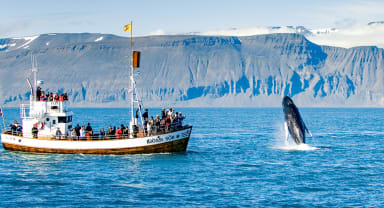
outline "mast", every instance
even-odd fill
[[[130,72],[131,87],[130,85],[131,89],[130,89],[131,91],[131,122],[136,125],[136,122],[134,116],[134,79],[133,74],[134,70],[133,65],[133,45],[132,28],[132,20],[130,23],[130,30],[131,34],[130,38],[131,46],[131,61],[130,66],[131,74]]]
[[[36,64],[37,66],[36,57],[32,55],[31,57],[32,65],[32,70],[34,78],[33,81],[33,94],[30,96],[34,96],[33,97],[32,101],[34,102],[37,101],[37,69]]]
[[[131,20],[130,24],[124,26],[124,31],[130,31],[131,33],[130,40],[131,44],[131,48],[130,73],[130,77],[131,85],[130,83],[131,111],[131,115],[130,128],[132,133],[135,129],[137,129],[138,122],[135,117],[134,114],[135,102],[137,103],[137,107],[140,114],[140,120],[143,125],[143,121],[141,113],[141,106],[138,99],[136,91],[136,84],[134,78],[134,70],[139,67],[140,57],[140,52],[136,51],[133,50],[133,37],[132,26],[133,24]],[[134,138],[134,133],[130,135]]]

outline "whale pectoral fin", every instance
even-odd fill
[[[284,122],[285,134],[285,141],[287,144],[288,140],[289,133],[288,128],[288,123],[286,122]]]
[[[307,125],[304,126],[307,133],[312,137],[314,136],[312,134],[306,126]]]
[[[313,137],[312,133],[307,129],[307,132],[311,135],[309,136]]]

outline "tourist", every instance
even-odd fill
[[[60,94],[59,99],[60,102],[64,101],[64,99],[63,94]]]
[[[115,135],[116,133],[116,126],[113,126],[112,133],[112,135]]]
[[[147,129],[148,119],[148,109],[145,109],[145,111],[142,115],[142,116],[144,120],[144,121],[143,125],[145,134],[147,135],[148,131]]]
[[[182,113],[179,113],[179,114],[177,118],[177,128],[181,128],[183,126],[182,124],[183,120],[187,117],[185,116],[183,116]]]
[[[37,124],[38,123],[34,124],[32,128],[32,132],[33,138],[37,138],[38,137],[38,133]]]
[[[101,128],[99,135],[99,139],[103,139],[105,135],[105,132],[103,128]]]
[[[137,136],[137,132],[138,134],[139,130],[138,126],[134,124],[132,127],[133,129],[132,128],[133,138],[136,138]]]
[[[116,131],[116,138],[119,139],[120,139],[122,134],[122,131],[119,127]]]
[[[36,98],[36,100],[40,100],[41,96],[41,94],[42,92],[40,87],[37,87]]]
[[[44,93],[43,91],[40,98],[40,101],[47,101],[47,97]]]
[[[148,121],[148,109],[145,109],[145,111],[142,115],[142,116],[144,119],[144,121]]]
[[[120,127],[122,131],[126,128],[125,127],[122,123],[121,126],[122,127]]]
[[[123,130],[123,136],[124,138],[128,138],[129,136],[129,129],[127,125]]]
[[[22,131],[22,127],[16,120],[16,125],[15,123],[16,129],[16,134],[20,136],[21,136]]]
[[[163,133],[165,132],[166,120],[166,116],[165,118],[161,120],[160,129]]]
[[[14,121],[11,125],[11,131],[13,135],[16,135],[17,133],[18,122],[15,120]]]
[[[83,139],[85,138],[86,134],[85,127],[83,126],[81,126],[80,133],[80,138]]]
[[[171,119],[169,115],[167,115],[165,122],[165,130],[168,131],[170,130],[171,124]]]
[[[155,133],[159,132],[160,128],[161,121],[159,115],[156,115],[156,117],[154,121],[154,125],[155,129],[154,127],[154,133]]]
[[[75,131],[78,138],[80,135],[80,130],[81,128],[78,123],[75,128]]]
[[[73,128],[71,132],[71,138],[72,140],[76,138],[77,137],[77,133],[75,128]]]
[[[53,94],[51,92],[48,97],[48,101],[53,101]]]
[[[68,96],[67,93],[63,93],[63,97],[64,101],[67,101],[68,100]]]
[[[161,120],[165,120],[166,117],[165,108],[162,108],[161,115]]]
[[[171,107],[167,113],[167,116],[173,117],[172,116],[174,113],[173,109]]]
[[[87,134],[88,133],[91,137],[93,134],[92,128],[89,122],[85,130]]]
[[[62,135],[62,131],[61,133],[59,126],[56,131],[56,139],[59,140],[60,140],[60,139]]]
[[[176,125],[176,119],[178,115],[176,114],[178,113],[172,113],[171,116],[171,123],[172,129],[175,129]]]
[[[154,121],[153,117],[151,115],[151,119],[147,122],[147,136],[152,136],[152,129]]]
[[[111,126],[109,126],[107,130],[106,137],[108,139],[110,139],[113,135],[113,130]]]

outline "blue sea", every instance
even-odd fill
[[[285,144],[284,139],[283,117],[282,108],[175,108],[187,116],[185,122],[194,125],[187,152],[170,154],[116,155],[105,156],[76,154],[72,155],[48,154],[38,154],[11,152],[0,148],[0,207],[384,207],[384,109],[301,108],[300,112],[313,137],[307,137],[307,145]],[[75,108],[74,124],[86,125],[89,121],[94,129],[105,128],[110,125],[128,124],[129,109],[97,109]],[[4,109],[7,124],[16,119],[19,121],[19,109]],[[149,109],[150,115],[160,114],[160,109]]]

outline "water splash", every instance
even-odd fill
[[[294,145],[287,144],[289,145],[281,146],[275,146],[276,150],[277,149],[288,151],[311,151],[319,149],[317,147],[313,147],[307,144],[299,144],[301,145],[293,144]]]
[[[319,149],[317,147],[313,147],[307,144],[301,144],[297,145],[291,138],[289,134],[288,140],[285,139],[285,135],[287,134],[286,130],[284,126],[285,125],[284,122],[280,122],[276,123],[276,130],[274,134],[275,143],[273,147],[274,149],[278,149],[286,151],[311,151]]]

